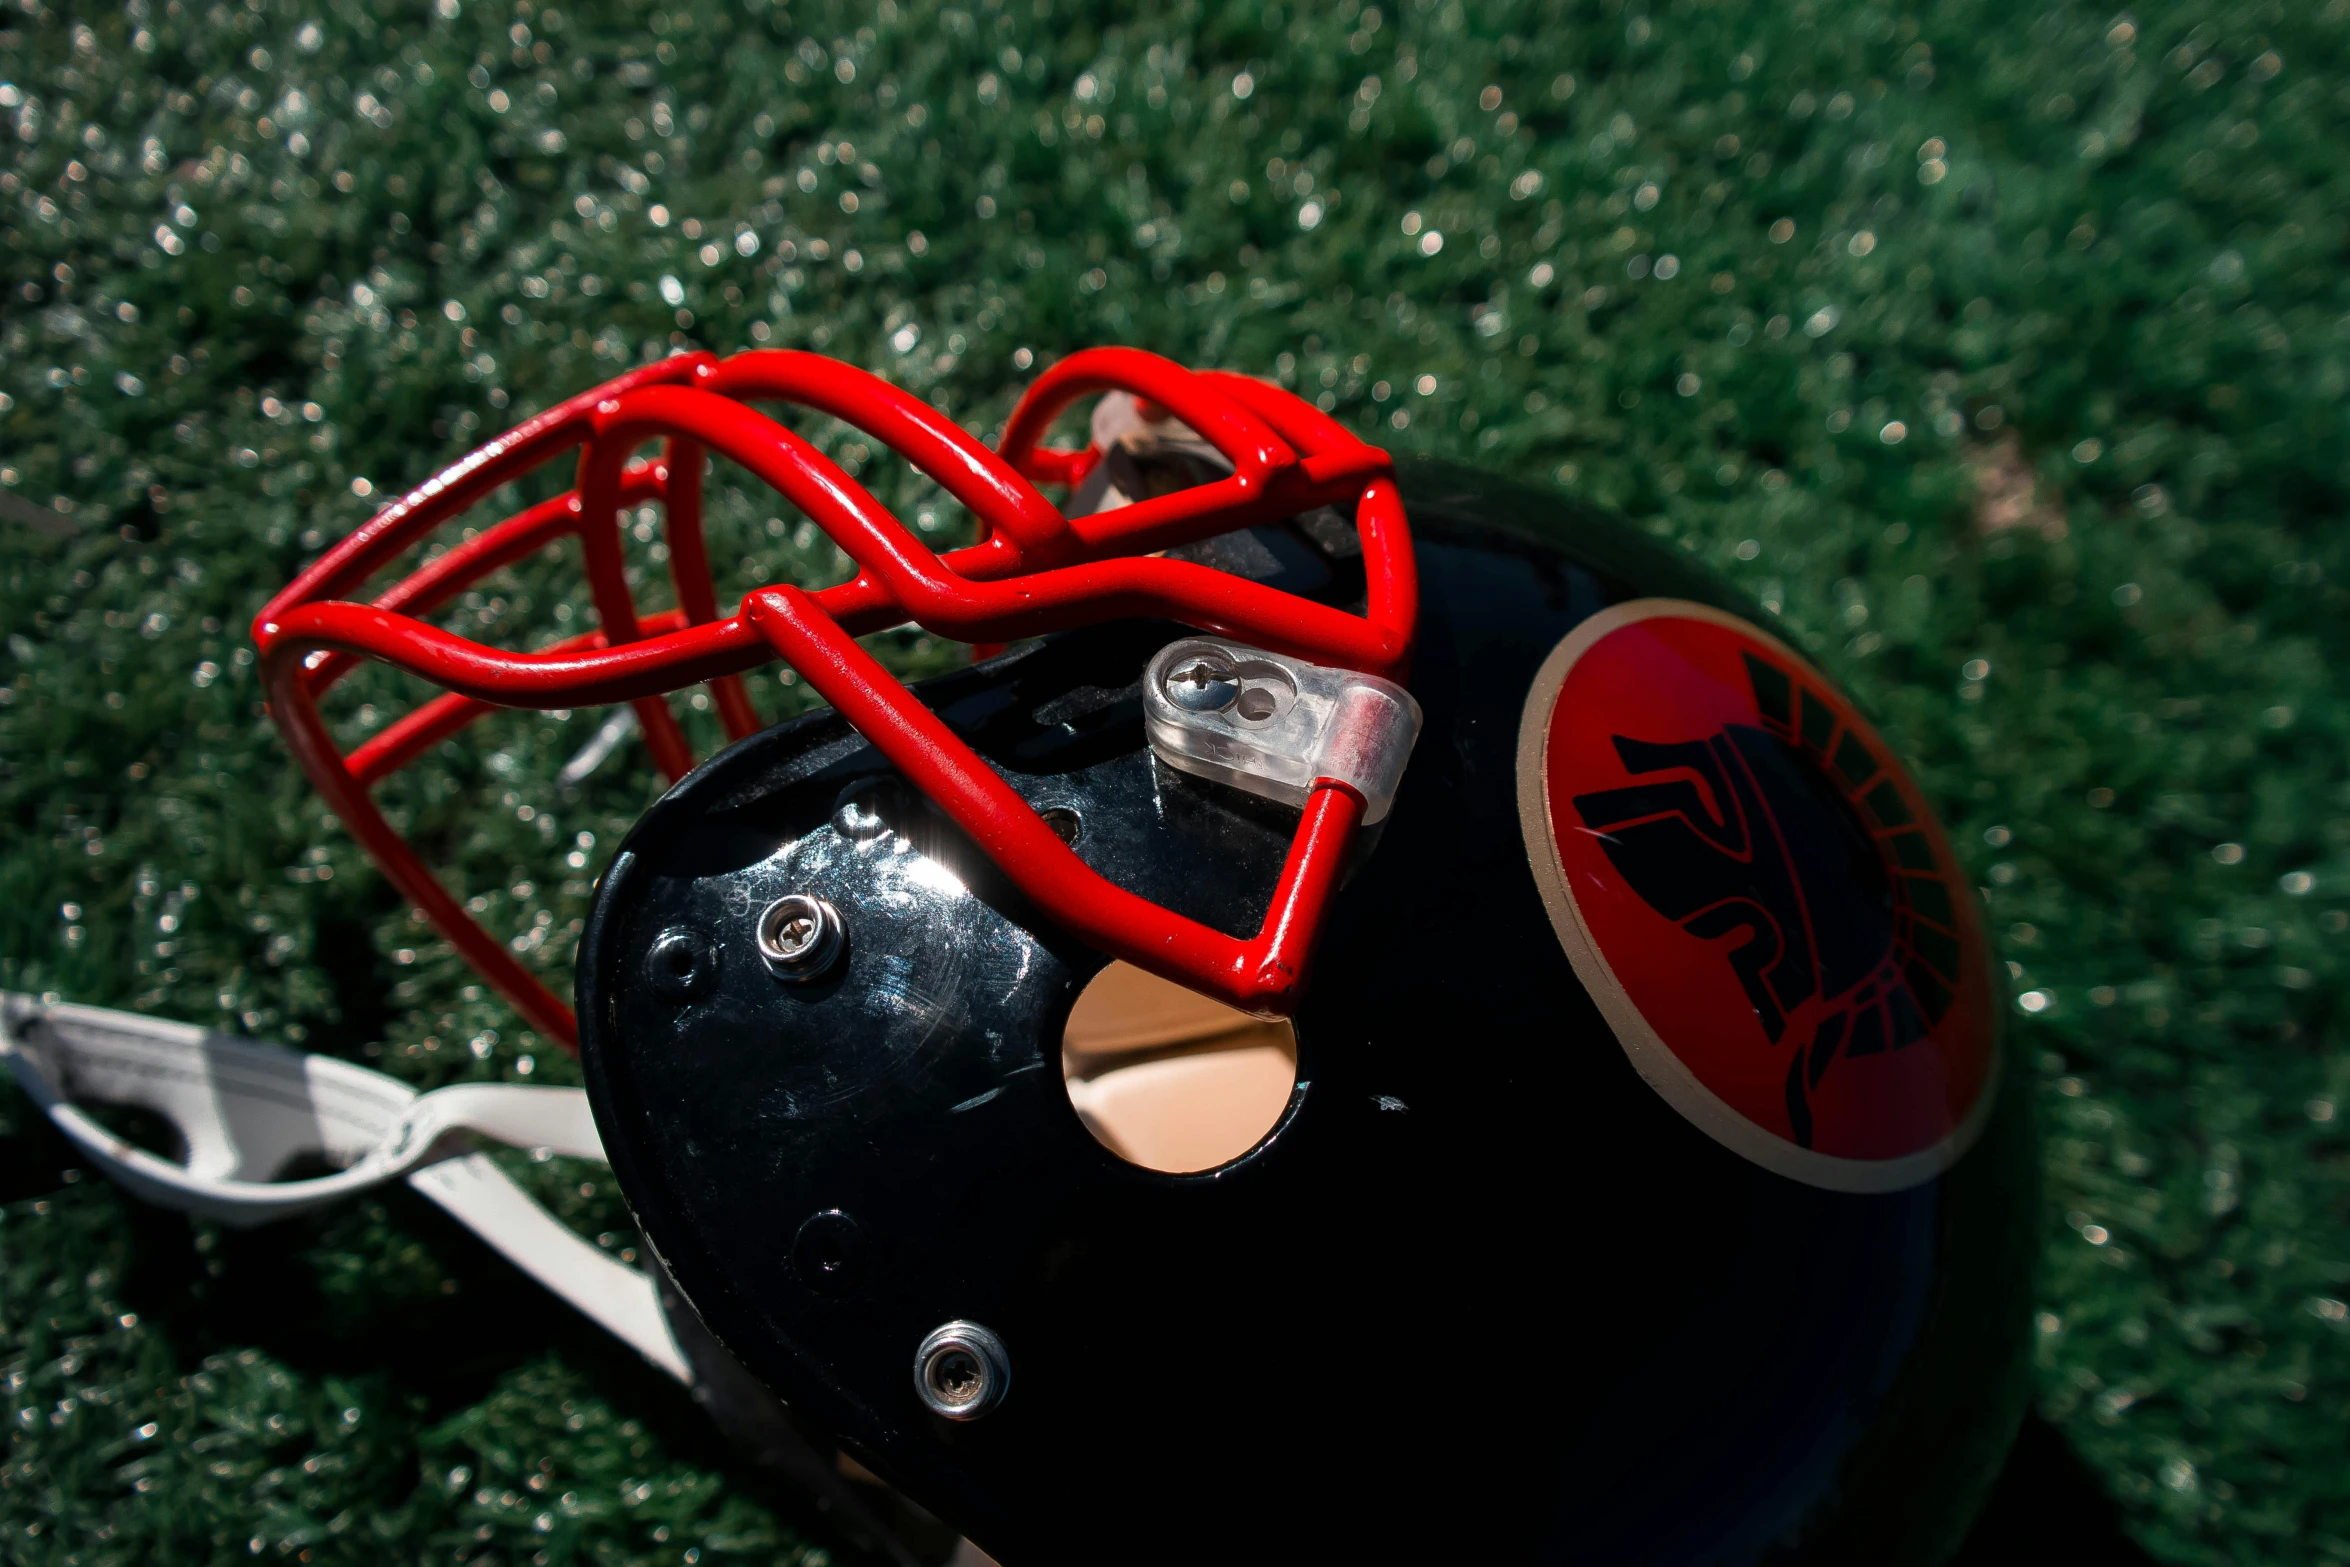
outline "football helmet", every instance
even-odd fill
[[[1045,370],[989,449],[907,392],[812,354],[680,355],[551,408],[391,505],[307,570],[255,622],[274,717],[310,777],[387,874],[539,1031],[578,1046],[602,1144],[672,1292],[686,1354],[744,1369],[805,1430],[1008,1562],[1462,1556],[1564,1561],[1935,1561],[1955,1547],[2020,1414],[2035,1165],[2020,1081],[2001,1069],[2001,996],[1970,885],[1897,754],[1820,671],[1684,558],[1566,499],[1443,465],[1401,463],[1272,384],[1097,348]],[[370,800],[370,787],[493,706],[581,708],[627,702],[671,787],[608,865],[578,949],[575,1015],[474,920]],[[722,614],[700,529],[705,458],[738,464],[834,538],[856,575],[823,591],[763,585]],[[489,648],[428,618],[483,573],[569,538],[586,565],[598,629],[536,653]],[[776,400],[832,416],[904,456],[979,520],[979,542],[939,555],[813,445],[751,405]],[[345,755],[318,714],[321,696],[366,658],[445,690]],[[363,599],[368,581],[502,484],[576,452],[575,483]],[[906,622],[990,655],[909,688],[855,639]],[[676,607],[641,610],[628,586],[622,509],[660,506]],[[782,659],[830,705],[762,730],[738,679]],[[736,743],[696,766],[669,699],[701,683]],[[1045,444],[1057,417],[1094,398],[1084,447]]]

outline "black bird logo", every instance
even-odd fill
[[[1661,742],[1614,735],[1615,752],[1636,783],[1574,797],[1574,805],[1620,874],[1653,909],[1699,940],[1722,949],[1772,1047],[1794,1040],[1784,1093],[1792,1137],[1808,1149],[1814,1138],[1810,1100],[1834,1060],[1906,1048],[1927,1034],[1948,1011],[1957,984],[1960,945],[1952,895],[1931,844],[1876,750],[1824,694],[1750,652],[1744,661],[1762,725],[1730,723],[1706,738]]]

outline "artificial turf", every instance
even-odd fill
[[[0,18],[0,100],[15,129],[0,185],[0,986],[141,1009],[348,1055],[421,1084],[571,1072],[411,919],[307,791],[263,718],[243,627],[269,592],[382,501],[524,413],[673,347],[809,346],[874,368],[986,432],[1039,362],[1104,341],[1279,377],[1382,440],[1548,481],[1621,511],[1746,588],[1874,710],[1941,806],[1985,892],[2017,1000],[2012,1060],[2039,1084],[2049,1194],[2037,1335],[2040,1411],[2161,1560],[2240,1563],[2350,1560],[2350,1070],[2335,1015],[2350,974],[2350,771],[2345,771],[2350,367],[2350,4],[1712,3],[1079,6],[1063,0],[659,7],[613,2],[11,4]],[[245,1235],[148,1212],[86,1175],[14,1092],[0,1098],[0,1556],[30,1562],[717,1561],[839,1554],[821,1528],[762,1499],[677,1394],[404,1195]],[[590,876],[656,786],[634,750],[568,791],[553,778],[591,723],[497,718],[393,786],[388,802],[545,975],[564,976]],[[723,491],[713,508],[722,582],[833,578],[831,546],[750,493]],[[534,562],[460,609],[470,631],[520,638],[555,628],[563,576]],[[630,1244],[608,1177],[548,1164],[524,1172],[586,1232]],[[968,524],[839,430],[813,432],[943,541]],[[352,739],[414,696],[379,678],[335,710]],[[897,635],[901,668],[957,656]],[[803,693],[763,682],[770,715]]]

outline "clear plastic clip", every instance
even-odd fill
[[[1344,785],[1364,798],[1366,826],[1386,816],[1422,723],[1421,709],[1411,695],[1392,681],[1217,640],[1195,637],[1170,644],[1153,659],[1142,681],[1147,731],[1156,754],[1172,767],[1301,808],[1314,788],[1326,781]]]

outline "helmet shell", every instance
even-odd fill
[[[1988,1071],[1962,1145],[1894,1190],[1838,1189],[1758,1163],[1650,1084],[1547,909],[1520,791],[1528,695],[1562,641],[1609,607],[1660,597],[1761,618],[1673,553],[1564,499],[1447,466],[1398,470],[1419,553],[1422,622],[1409,681],[1426,723],[1389,819],[1361,840],[1295,1016],[1299,1081],[1276,1127],[1244,1157],[1179,1176],[1126,1164],[1085,1130],[1060,1077],[1061,1027],[1103,957],[1046,921],[841,719],[820,711],[753,737],[704,764],[645,816],[607,872],[580,951],[580,1025],[588,1085],[615,1170],[659,1258],[716,1337],[800,1416],[1005,1562],[1487,1554],[1573,1562],[1937,1562],[1956,1546],[2021,1414],[2036,1164],[2020,1074]],[[1182,627],[1134,621],[1065,634],[917,690],[1110,880],[1220,930],[1254,930],[1294,832],[1295,812],[1156,764],[1143,735],[1138,675]],[[1306,519],[1195,546],[1201,557],[1343,605],[1362,590],[1343,530]],[[908,1367],[927,1334],[952,1321],[984,1323],[1008,1354],[1010,1388],[982,1420],[945,1420],[919,1400]],[[792,893],[827,899],[845,926],[844,955],[817,979],[781,984],[756,951],[759,912]],[[1966,962],[1989,970],[1970,916]]]

